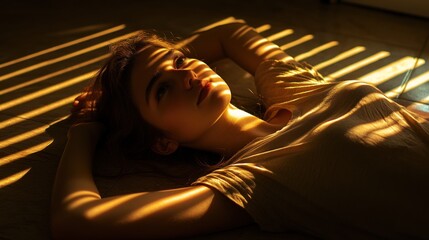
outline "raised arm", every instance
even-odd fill
[[[101,129],[99,125],[94,123],[86,123],[72,127],[69,133],[69,139],[58,168],[52,197],[51,220],[52,233],[55,239],[108,239],[112,238],[117,239],[135,238],[144,239],[182,237],[217,231],[240,226],[251,222],[250,218],[244,211],[218,192],[204,186],[200,186],[153,192],[144,192],[117,196],[106,198],[101,197],[94,182],[91,171],[91,164],[95,149]]]
[[[230,58],[244,69],[253,75],[262,60],[269,59],[289,60],[293,58],[288,55],[275,44],[263,37],[251,27],[242,22],[233,22],[214,27],[207,30],[197,32],[193,35],[178,44],[189,49],[189,56],[195,58],[203,60],[208,64],[223,58]]]

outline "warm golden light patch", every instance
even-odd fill
[[[336,41],[332,41],[317,47],[311,50],[301,54],[298,55],[294,58],[298,61],[302,61],[305,59],[315,55],[321,52],[336,46],[340,43]]]
[[[27,169],[18,172],[5,178],[1,179],[0,180],[0,189],[6,186],[10,185],[19,180],[28,173],[31,169],[32,168],[25,168]]]
[[[295,32],[291,29],[286,29],[284,30],[283,30],[279,32],[269,36],[266,38],[270,41],[275,41],[286,36],[293,34]]]
[[[51,142],[52,144],[52,140],[48,140],[50,141],[45,141],[41,143],[31,147],[25,149],[21,151],[17,152],[13,154],[8,155],[4,157],[0,158],[0,167],[17,160],[21,158],[25,157],[35,152],[41,151],[42,150],[47,147]],[[9,145],[14,143],[15,142],[10,142]]]
[[[0,90],[0,95],[6,94],[24,87],[32,85],[38,83],[43,82],[43,81],[63,74],[89,65],[103,60],[107,58],[110,54],[104,54],[104,55],[92,59],[60,70],[48,74],[31,80],[26,81],[20,84],[18,84],[2,90]]]
[[[31,54],[11,61],[4,63],[0,64],[0,68],[3,68],[23,61],[43,55],[52,52],[68,47],[87,41],[95,38],[115,32],[123,29],[127,26],[124,24],[117,26],[97,33],[93,34],[62,44]]]
[[[296,40],[283,45],[280,47],[282,50],[286,50],[301,44],[308,41],[312,40],[315,37],[312,35],[308,35],[304,36]]]
[[[93,199],[99,198],[99,196],[92,192],[86,191],[79,191],[70,195],[65,198],[64,202],[69,202],[69,204],[67,205],[69,209],[75,209],[81,207],[81,206],[93,201],[95,200]]]
[[[363,67],[371,64],[377,61],[387,57],[390,56],[390,53],[385,51],[381,51],[381,52],[375,54],[371,56],[359,61],[352,64],[326,76],[326,79],[330,80],[337,79],[345,75]]]
[[[165,54],[169,51],[167,49],[163,48],[159,48],[151,53],[149,57],[150,60],[147,67],[149,68],[153,66],[155,64],[161,59],[164,58]],[[170,59],[162,62],[159,66],[160,69],[172,64],[172,60]],[[141,51],[141,52],[146,51],[144,50],[148,48],[143,48]]]
[[[267,46],[259,47],[256,52],[259,54],[263,55],[265,54],[266,58],[270,58],[278,54],[278,52],[276,51],[272,51],[271,53],[267,54],[266,53],[271,52],[269,51],[278,49],[277,46],[273,45],[271,45]]]
[[[0,122],[0,128],[10,127],[11,126],[26,120],[26,119],[30,119],[36,116],[39,116],[45,113],[50,111],[64,106],[69,105],[71,106],[71,104],[77,96],[76,94],[71,95],[71,96],[64,98],[52,103],[47,105],[22,114],[18,118],[14,118],[10,119]]]
[[[10,108],[15,106],[35,99],[64,88],[81,82],[87,80],[91,78],[96,74],[97,70],[95,70],[70,79],[60,83],[40,90],[26,95],[22,97],[18,98],[2,104],[0,104],[0,111],[3,111]]]
[[[115,207],[122,205],[120,204],[125,204],[136,197],[138,195],[143,195],[141,194],[131,194],[120,197],[116,197],[115,199],[111,200],[106,200],[106,202],[97,204],[97,206],[91,208],[85,213],[87,217],[91,218],[95,218],[99,216],[108,211],[112,211]],[[88,198],[83,197],[78,201],[71,205],[77,206],[81,206],[80,205],[94,200],[93,196]]]
[[[407,91],[409,91],[413,89],[417,88],[417,87],[429,82],[429,71],[427,71],[413,78],[408,80],[406,87],[407,87]],[[429,96],[429,91],[428,94]]]
[[[373,83],[373,84],[378,85],[385,82],[394,77],[411,70],[416,67],[422,66],[425,62],[423,59],[419,59],[414,57],[406,56],[396,61],[386,65],[374,71],[364,75],[357,79],[360,80]]]
[[[48,125],[44,125],[44,126],[39,127],[32,130],[7,139],[0,141],[0,144],[1,148],[5,148],[9,146],[18,142],[20,142],[38,135],[44,133],[45,129],[49,127]]]
[[[124,217],[123,219],[119,219],[119,222],[130,222],[138,220],[157,213],[179,204],[180,204],[196,197],[200,194],[205,190],[201,188],[196,188],[192,190],[189,190],[185,193],[178,194],[173,197],[164,198],[161,200],[153,201],[140,207],[136,209],[132,212]],[[201,201],[200,204],[205,204],[204,201]]]
[[[237,19],[231,16],[229,17],[228,17],[224,19],[218,21],[211,24],[207,25],[206,26],[195,31],[194,32],[206,31],[207,30],[219,25],[230,23],[236,21],[237,21]]]
[[[366,139],[368,143],[376,144],[386,140],[388,137],[396,134],[403,130],[403,126],[401,124],[402,121],[404,121],[401,117],[397,117],[398,112],[392,112],[389,116],[370,122],[363,123],[349,129],[346,133],[350,138],[355,139]],[[378,101],[381,99],[385,99],[382,94],[378,93],[371,93],[363,98],[359,103],[360,107],[355,108],[344,116],[342,118],[346,117],[357,112],[360,108]]]
[[[247,112],[239,110],[234,108],[235,109],[231,109],[229,112],[230,115],[237,119],[242,119],[241,126],[241,131],[246,131],[256,126],[257,123],[249,117],[249,115]],[[245,119],[248,118],[248,120]],[[246,122],[247,120],[247,124]]]
[[[130,37],[137,34],[139,32],[137,31],[131,33],[120,36],[97,44],[90,47],[85,48],[53,59],[47,60],[19,70],[0,76],[0,82],[6,80],[10,78],[15,77],[28,72],[33,71],[40,68],[48,66],[52,64],[72,58],[95,50],[109,45],[113,43]]]
[[[252,40],[251,46],[250,44],[249,49],[254,49],[258,48],[262,45],[268,42],[268,40],[266,39],[259,39],[261,40],[253,41]]]
[[[221,87],[225,89],[220,92],[220,95],[231,95],[231,92],[229,88],[226,83],[222,82],[211,82],[211,83],[214,88]]]
[[[247,131],[256,127],[259,124],[255,121],[248,121],[246,124],[245,122],[241,128],[243,132]]]
[[[393,98],[397,97],[405,91],[409,91],[429,81],[429,72],[427,72],[425,73],[420,75],[412,79],[410,79],[405,83],[407,84],[401,84],[401,85],[390,90],[386,92],[385,91],[385,95],[391,98]],[[404,77],[404,81],[406,78],[407,77]],[[410,71],[411,71],[411,69],[407,70]]]
[[[303,73],[307,71],[303,69],[293,69],[295,70],[290,70],[281,74],[280,76],[283,77],[293,77],[295,76]],[[278,84],[282,84],[285,82],[282,80],[275,82]]]
[[[347,51],[341,53],[334,57],[329,59],[330,60],[325,61],[314,66],[317,70],[320,70],[326,67],[334,64],[343,60],[359,53],[365,51],[366,48],[361,46],[357,46]]]
[[[353,138],[359,137],[365,139],[369,142],[375,145],[384,141],[389,138],[389,137],[400,133],[404,128],[402,125],[398,124],[396,119],[391,116],[398,113],[392,113],[389,117],[372,122],[361,124],[348,130],[347,134]]]
[[[271,25],[269,24],[265,24],[263,25],[262,25],[258,27],[255,28],[255,31],[259,33],[266,31],[270,29],[271,29]]]

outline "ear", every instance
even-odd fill
[[[173,153],[178,149],[179,145],[179,143],[178,142],[168,138],[162,137],[160,137],[156,139],[154,144],[152,144],[151,149],[156,153],[162,155],[168,155]]]

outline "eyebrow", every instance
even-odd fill
[[[160,77],[161,76],[161,72],[157,71],[149,81],[149,82],[146,89],[145,94],[146,103],[148,104],[149,100],[149,95],[152,90],[153,87],[156,82]],[[170,49],[167,54],[166,54],[160,59],[163,60],[169,57],[174,51],[173,49]]]

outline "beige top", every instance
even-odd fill
[[[280,108],[292,111],[292,118],[288,125],[275,133],[251,142],[230,159],[231,164],[198,179],[193,185],[202,184],[216,189],[247,211],[262,229],[270,231],[302,231],[319,237],[333,239],[404,238],[416,237],[429,238],[429,122],[411,113],[386,97],[376,87],[356,81],[325,82],[321,76],[306,64],[268,60],[260,64],[255,77],[256,85],[268,109],[265,117],[268,121]]]

